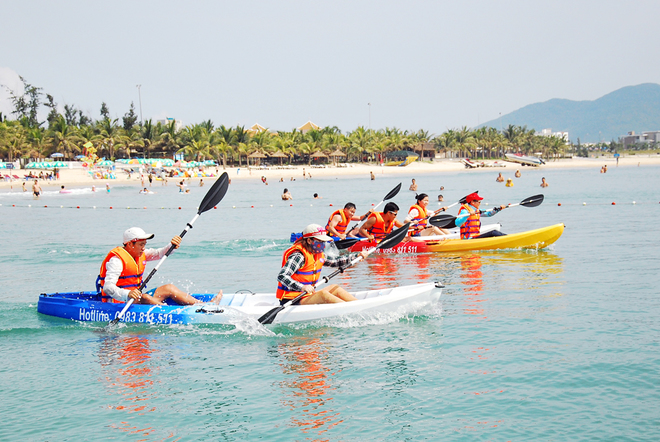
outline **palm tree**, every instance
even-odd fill
[[[98,144],[99,155],[102,151],[108,159],[115,160],[115,146],[119,141],[120,134],[118,125],[117,124],[117,119],[112,120],[107,117],[97,122],[97,128],[98,134],[94,137]]]
[[[64,154],[64,158],[73,159],[75,153],[81,152],[81,149],[78,144],[80,139],[77,135],[75,126],[68,125],[65,118],[60,114],[54,122],[50,131],[51,144],[56,152],[62,151]]]

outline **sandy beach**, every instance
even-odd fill
[[[490,173],[496,176],[501,172],[505,177],[511,176],[518,170],[537,173],[547,170],[570,168],[592,169],[597,173],[606,164],[609,170],[616,167],[642,167],[660,165],[660,155],[645,155],[621,157],[617,166],[615,158],[610,157],[560,159],[556,161],[550,161],[539,167],[531,167],[509,162],[485,160],[486,166],[467,170],[460,159],[437,159],[432,162],[415,162],[405,167],[388,167],[377,164],[351,164],[346,167],[339,167],[332,165],[324,167],[302,165],[290,166],[286,168],[228,167],[223,170],[222,166],[204,168],[207,174],[227,172],[231,180],[259,180],[263,176],[272,184],[284,179],[284,183],[293,180],[320,177],[339,177],[349,175],[363,175],[368,178],[372,171],[376,178],[383,175],[420,175],[453,172],[476,173]],[[108,185],[129,185],[142,186],[142,180],[139,174],[133,174],[132,179],[127,179],[127,174],[120,170],[116,171],[117,179],[94,179],[87,170],[80,168],[60,169],[60,180],[39,180],[40,187],[45,190],[56,190],[63,185],[70,189],[95,186],[99,190]],[[38,174],[39,170],[0,170],[3,175],[10,173],[19,176],[18,180],[0,180],[0,188],[13,190],[22,188],[23,177],[32,172]],[[175,177],[168,180],[168,185],[174,185],[183,178]],[[32,181],[26,181],[26,191],[31,191]],[[204,182],[212,182],[216,177],[203,177]],[[198,183],[200,178],[192,177],[188,183]],[[146,175],[143,182],[148,186]]]

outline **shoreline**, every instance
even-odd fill
[[[524,166],[512,162],[496,161],[506,166],[484,167],[466,169],[460,159],[437,159],[433,162],[415,162],[405,167],[382,166],[378,164],[351,164],[346,167],[329,166],[320,168],[306,165],[299,165],[288,168],[275,168],[263,169],[256,167],[229,167],[224,170],[221,166],[204,168],[206,172],[215,174],[217,169],[218,175],[226,171],[231,180],[260,180],[264,175],[271,184],[278,183],[280,178],[284,179],[283,183],[289,182],[292,178],[296,180],[303,179],[303,168],[306,176],[328,178],[344,176],[368,176],[372,171],[377,178],[383,175],[406,175],[454,172],[474,173],[513,174],[516,170],[540,172],[546,170],[553,170],[570,168],[599,169],[606,164],[609,170],[618,167],[660,166],[660,156],[631,157],[620,158],[617,167],[615,159],[610,157],[562,159],[548,162],[540,167]],[[59,188],[63,185],[74,188],[95,186],[98,190],[102,190],[106,184],[115,185],[130,185],[142,188],[142,180],[138,174],[129,180],[120,170],[116,171],[121,174],[115,179],[95,179],[84,169],[60,169],[60,180],[39,180],[39,184],[43,190],[51,190]],[[0,181],[0,189],[22,189],[23,177],[35,169],[4,170],[0,171],[5,175],[9,173],[19,176],[18,180]],[[180,177],[173,177],[168,179],[169,184],[174,185],[181,179],[193,181],[201,179],[197,177],[186,178]],[[200,178],[211,184],[218,176],[214,176]],[[26,189],[31,192],[32,180],[26,180]],[[484,160],[485,164],[494,164],[495,160]],[[145,187],[149,186],[145,175]]]

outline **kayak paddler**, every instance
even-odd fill
[[[429,212],[427,210],[429,202],[428,194],[422,193],[415,196],[417,203],[411,206],[404,223],[412,222],[411,226],[413,232],[411,236],[416,237],[420,236],[439,235],[445,235],[450,233],[448,230],[439,228],[428,224],[428,218],[435,215],[439,212],[443,212],[447,210],[447,207],[441,207],[435,211]]]
[[[371,241],[381,240],[388,234],[391,232],[394,226],[400,227],[404,224],[396,219],[399,209],[398,205],[393,202],[388,202],[385,206],[383,212],[375,212],[370,214],[367,220],[360,229],[359,236],[368,238]]]
[[[489,211],[481,211],[479,208],[483,198],[475,192],[470,194],[465,197],[466,203],[461,205],[455,221],[455,225],[460,228],[460,235],[461,239],[487,238],[488,237],[505,236],[505,234],[497,230],[493,230],[480,235],[481,217],[491,217],[507,207],[506,205],[496,206]]]
[[[146,262],[161,259],[170,248],[169,244],[159,249],[146,249],[147,240],[153,239],[154,234],[148,234],[142,229],[138,227],[133,227],[126,230],[123,234],[123,246],[115,248],[109,252],[101,265],[100,273],[97,279],[97,291],[113,299],[109,302],[122,303],[127,302],[129,298],[133,298],[135,303],[144,304],[162,305],[168,298],[181,305],[190,305],[202,302],[171,284],[167,284],[143,294],[139,289],[144,271]],[[176,236],[171,240],[171,244],[178,248],[181,242],[181,236]],[[221,290],[212,301],[218,303],[223,295]]]
[[[363,218],[368,216],[371,212],[368,212],[362,217],[355,215],[356,211],[355,203],[349,202],[343,208],[332,213],[326,225],[326,229],[330,235],[344,239],[348,236],[356,236],[358,232],[357,228],[352,229],[350,232],[347,232],[348,226],[351,221],[359,221]]]
[[[325,244],[333,240],[323,227],[317,224],[310,224],[303,231],[302,236],[288,249],[283,253],[282,266],[277,278],[278,284],[276,295],[282,305],[304,292],[308,293],[296,303],[303,304],[320,304],[354,301],[357,299],[335,283],[314,292],[314,286],[320,278],[321,271],[323,266],[337,267],[346,266],[357,257],[357,253],[343,255],[337,258],[329,258],[324,255]],[[358,253],[364,257],[368,256],[368,250]]]

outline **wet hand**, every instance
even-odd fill
[[[182,240],[183,239],[179,236],[175,236],[171,241],[171,244],[175,246],[175,248],[179,248],[180,244]]]
[[[128,293],[128,297],[133,299],[134,301],[139,302],[141,301],[142,295],[141,291],[138,289],[133,289]]]

